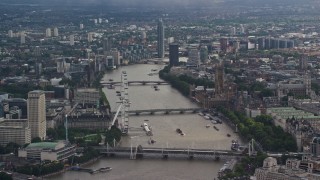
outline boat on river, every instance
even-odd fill
[[[220,130],[215,126],[213,126],[214,129],[218,131]]]
[[[111,171],[113,169],[110,167],[104,167],[97,170],[100,172],[104,172]]]

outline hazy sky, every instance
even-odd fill
[[[26,3],[31,3],[36,2],[34,3],[61,5],[81,5],[79,4],[86,5],[95,5],[99,4],[108,5],[120,5],[130,7],[130,6],[134,7],[153,6],[157,7],[158,6],[166,7],[193,6],[208,6],[212,5],[214,6],[221,3],[226,2],[231,3],[229,4],[248,5],[267,4],[271,5],[277,3],[282,3],[290,5],[290,4],[303,3],[307,3],[313,1],[319,1],[317,0],[0,0],[0,2],[5,2],[5,1],[13,3],[15,2]]]

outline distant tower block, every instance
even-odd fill
[[[24,31],[23,30],[20,34],[20,42],[21,44],[25,44],[26,42],[25,38],[26,36]]]
[[[163,58],[164,56],[164,35],[165,37],[164,32],[164,27],[162,19],[159,19],[157,29],[157,41],[158,58]]]
[[[215,93],[218,94],[218,95],[223,93],[224,81],[224,69],[223,64],[220,64],[216,66],[215,71]]]
[[[228,39],[226,38],[221,38],[220,41],[220,50],[224,52],[226,52],[228,47]]]
[[[80,28],[81,30],[84,29],[84,24],[80,24]]]
[[[240,25],[240,30],[241,34],[244,34],[245,32],[245,28],[243,24]]]
[[[46,30],[46,37],[51,37],[51,30],[52,29],[48,28]]]
[[[231,27],[230,32],[231,35],[236,35],[236,28],[235,27]]]
[[[56,26],[54,29],[54,35],[55,37],[59,36],[58,28]]]
[[[169,47],[169,62],[170,66],[178,66],[179,64],[179,45],[177,44],[170,44]]]
[[[41,56],[41,50],[39,46],[36,46],[34,50],[34,55],[37,56]]]
[[[142,43],[145,43],[147,38],[146,32],[144,31],[142,31],[141,34],[141,39]]]
[[[109,52],[110,51],[112,46],[112,42],[111,39],[107,38],[104,38],[103,41],[103,48],[104,52]]]
[[[88,42],[92,42],[93,40],[93,33],[89,32],[91,33],[88,33]]]
[[[74,46],[75,42],[74,44],[74,35],[70,35],[69,38],[69,42],[71,46]]]
[[[13,32],[14,31],[10,30],[8,32],[8,37],[12,38],[13,36]]]

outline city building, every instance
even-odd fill
[[[74,35],[70,35],[69,38],[69,42],[70,46],[74,46],[75,42],[74,41]]]
[[[231,27],[230,31],[230,35],[236,35],[236,28],[235,27]]]
[[[199,67],[200,63],[200,53],[198,49],[196,48],[190,48],[188,52],[188,55],[187,66],[192,67]]]
[[[147,36],[146,31],[141,31],[141,42],[144,43],[146,42]]]
[[[25,99],[19,98],[11,98],[9,99],[4,99],[0,104],[2,104],[3,110],[3,114],[5,118],[10,119],[18,119],[22,118],[23,119],[27,119],[27,102]],[[18,112],[18,114],[14,113],[12,112]],[[16,115],[13,115],[14,114]]]
[[[179,45],[177,44],[170,44],[169,47],[169,62],[170,66],[178,66],[179,64]]]
[[[200,47],[200,59],[202,63],[206,62],[208,59],[208,50],[207,46],[203,45]]]
[[[277,163],[277,159],[270,157],[266,158],[263,163],[263,167],[257,168],[255,169],[255,173],[253,178],[257,180],[319,180],[320,178],[319,170],[320,166],[320,162],[317,160],[311,158],[306,155],[304,155],[301,160],[290,158],[286,160],[286,164],[284,165],[278,165]]]
[[[53,33],[54,31],[53,35],[56,37],[59,36],[59,32],[57,27],[55,27]]]
[[[80,24],[80,26],[79,24],[80,30],[84,29],[84,24]]]
[[[157,29],[157,46],[158,54],[158,58],[163,58],[164,56],[165,47],[164,46],[164,40],[165,36],[164,31],[164,27],[162,19],[159,19]]]
[[[92,42],[93,40],[93,34],[94,33],[90,32],[88,34],[87,40],[88,38],[88,42]]]
[[[28,118],[29,126],[31,130],[31,138],[40,137],[43,141],[44,140],[46,136],[46,109],[45,94],[44,92],[39,90],[35,90],[28,93]]]
[[[12,38],[13,36],[13,32],[14,31],[10,30],[8,32],[8,37]]]
[[[41,56],[41,48],[38,46],[37,45],[34,49],[34,55],[37,56]]]
[[[107,68],[109,68],[113,69],[115,64],[114,61],[114,60],[113,56],[107,56],[106,60],[107,58]]]
[[[264,50],[266,46],[265,45],[265,38],[261,37],[260,39],[259,37],[257,41],[258,45],[258,49],[260,50]]]
[[[114,66],[119,66],[121,64],[120,59],[121,61],[120,52],[115,48],[111,49],[106,55],[108,56],[106,57],[111,56],[112,56],[114,60]]]
[[[103,41],[103,51],[106,52],[110,51],[112,47],[112,43],[111,39],[108,38],[104,38]]]
[[[245,28],[243,24],[240,24],[240,33],[243,34],[245,33]]]
[[[60,58],[56,60],[57,66],[57,72],[60,73],[64,73],[65,71],[65,65],[66,63],[64,58]]]
[[[78,89],[75,91],[74,100],[75,102],[83,104],[95,104],[99,103],[100,95],[99,91],[95,89],[91,88],[86,88],[82,89]]]
[[[19,145],[23,145],[31,142],[31,130],[28,126],[28,122],[27,119],[2,119],[4,118],[0,119],[0,145],[2,146],[6,146],[9,142],[13,142],[19,144]]]
[[[311,94],[311,76],[306,74],[302,76],[304,77],[285,79],[287,80],[280,81],[275,84],[269,83],[267,87],[268,89],[273,90],[279,99],[280,99],[285,96],[286,96],[290,93],[291,94],[295,97],[303,97],[310,96]]]
[[[75,154],[75,146],[71,145],[69,142],[63,141],[60,141],[56,142],[46,142],[32,143],[30,144],[26,147],[18,151],[18,157],[29,159],[34,159],[44,161],[58,161],[65,160],[71,157]]]
[[[256,180],[302,180],[306,175],[305,171],[302,170],[298,168],[299,166],[299,162],[287,160],[290,162],[291,168],[281,167],[281,166],[277,164],[277,160],[273,157],[269,157],[265,159],[263,163],[263,167],[255,169],[255,174]],[[296,163],[296,165],[292,164]]]
[[[220,50],[224,52],[226,52],[228,47],[228,39],[226,38],[221,38],[220,41]]]
[[[217,66],[216,64],[215,71],[215,93],[216,95],[220,95],[224,93],[224,68],[223,64],[218,64]]]
[[[26,42],[26,36],[24,31],[23,30],[20,34],[20,44],[25,44]]]
[[[47,28],[46,31],[46,37],[51,37],[51,28]]]
[[[315,157],[319,157],[320,155],[320,137],[314,137],[311,142],[310,145],[310,147],[311,155]]]

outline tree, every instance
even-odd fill
[[[32,139],[31,142],[32,143],[37,143],[42,141],[40,137],[36,137]]]
[[[20,147],[21,146],[13,142],[9,142],[6,146],[5,150],[6,148],[6,153],[13,153],[17,154],[19,152],[17,151]]]
[[[260,96],[263,97],[270,97],[274,95],[273,91],[269,89],[264,89],[260,92]]]
[[[12,180],[13,178],[11,176],[4,172],[0,172],[0,179],[3,180]]]
[[[119,141],[121,140],[121,136],[122,134],[121,130],[114,125],[113,125],[110,130],[107,131],[105,135],[106,139],[105,137],[105,143],[107,143],[112,146],[114,145],[114,141],[120,142]]]
[[[6,152],[5,148],[4,147],[0,145],[0,154],[5,154]]]

